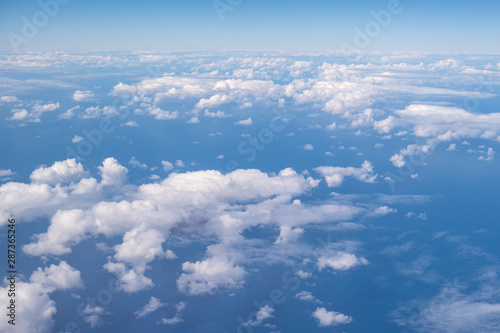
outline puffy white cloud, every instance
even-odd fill
[[[12,109],[11,112],[13,115],[9,118],[5,118],[8,120],[18,121],[33,122],[41,122],[40,118],[44,112],[49,112],[54,111],[60,107],[60,103],[51,103],[43,105],[39,104],[35,104],[32,108],[31,112],[29,112],[25,109]]]
[[[202,261],[190,262],[186,262],[181,265],[184,272],[177,280],[177,286],[180,292],[186,293],[190,295],[211,294],[220,290],[230,290],[239,288],[243,286],[246,273],[243,268],[235,264],[226,258],[222,257],[212,257]]]
[[[305,151],[309,151],[314,150],[314,148],[312,144],[305,144],[303,147],[303,148]]]
[[[105,106],[103,107],[96,106],[92,107],[86,108],[84,112],[80,114],[80,117],[84,119],[103,118],[109,118],[114,117],[119,115],[119,112],[117,111],[115,106]]]
[[[275,242],[275,244],[285,243],[288,242],[293,241],[299,238],[302,233],[303,235],[304,229],[300,228],[293,228],[288,225],[281,225],[280,228],[280,233],[278,238]]]
[[[0,179],[12,176],[16,174],[15,172],[14,172],[10,169],[0,169]]]
[[[64,113],[58,115],[58,118],[61,119],[71,119],[74,115],[75,117],[75,110],[79,110],[80,108],[80,106],[76,106],[69,109]]]
[[[161,163],[163,167],[164,171],[168,172],[172,170],[173,170],[174,167],[173,164],[167,161],[161,161]]]
[[[176,166],[180,168],[185,167],[185,165],[182,160],[176,160],[175,163]]]
[[[352,317],[344,315],[344,314],[333,311],[328,311],[323,307],[319,307],[313,312],[312,316],[317,320],[319,326],[336,326],[342,324],[347,324],[352,322]]]
[[[250,320],[243,325],[250,326],[258,326],[262,324],[264,320],[274,317],[273,313],[275,312],[274,308],[273,308],[266,304],[266,305],[260,308],[257,312],[255,316],[255,319]]]
[[[413,134],[420,137],[432,137],[442,141],[449,141],[453,139],[468,138],[480,138],[500,141],[500,113],[492,113],[484,114],[474,113],[455,107],[435,105],[413,104],[395,112],[399,117],[390,116],[383,120],[374,123],[374,128],[380,132],[385,133],[390,133],[397,126],[413,126]]]
[[[63,255],[71,252],[71,245],[79,243],[84,238],[86,233],[92,230],[95,224],[90,215],[80,209],[75,209],[71,210],[58,210],[51,219],[51,223],[46,233],[37,235],[35,243],[27,244],[23,246],[23,251],[31,255],[37,256],[46,254]]]
[[[16,285],[17,289],[16,298],[16,313],[17,311],[16,325],[13,326],[7,322],[8,316],[0,321],[0,331],[5,332],[16,332],[14,331],[41,333],[47,333],[51,332],[54,324],[53,316],[57,313],[56,304],[49,296],[46,291],[41,285],[17,281]],[[4,304],[9,304],[9,300],[7,297],[9,287],[4,288],[0,287],[0,301]],[[18,320],[22,316],[23,320]]]
[[[239,121],[234,124],[238,125],[242,125],[247,126],[252,125],[252,120],[250,116],[249,118],[242,120]]]
[[[105,186],[116,186],[120,185],[124,183],[127,177],[128,170],[123,166],[114,158],[108,158],[104,160],[103,165],[98,167],[101,173],[102,180],[101,184]]]
[[[83,141],[84,139],[83,137],[76,135],[75,135],[71,142],[73,143],[77,143]]]
[[[414,159],[416,161],[412,164],[418,164],[422,162],[424,158],[430,155],[434,150],[438,143],[438,141],[434,139],[429,139],[425,145],[410,144],[404,149],[400,150],[399,154],[395,154],[389,159],[393,164],[394,166],[398,168],[402,167],[406,165],[405,156],[407,156]],[[415,158],[413,156],[419,156]]]
[[[84,91],[80,90],[76,90],[73,95],[72,97],[74,101],[78,102],[91,101],[94,99],[94,95],[91,91],[87,90]]]
[[[316,303],[321,303],[320,301],[315,298],[311,292],[307,291],[301,291],[295,295],[296,298],[300,300],[305,301]]]
[[[145,164],[138,161],[135,157],[136,156],[132,156],[131,160],[128,163],[134,167],[142,169],[146,169],[148,166]]]
[[[51,167],[41,167],[32,172],[30,178],[33,182],[37,183],[53,185],[75,181],[81,179],[86,173],[81,163],[77,163],[75,158],[59,162],[55,162]]]
[[[80,272],[69,265],[64,260],[57,265],[53,264],[43,269],[39,268],[33,272],[30,278],[30,282],[39,284],[45,288],[49,292],[57,290],[66,290],[83,287],[83,282],[80,276]]]
[[[356,255],[350,253],[340,252],[328,253],[323,255],[318,258],[318,267],[320,271],[326,268],[331,268],[337,271],[345,271],[360,265],[366,265],[369,263],[365,258],[361,257],[358,258]]]
[[[16,280],[16,325],[13,326],[7,322],[7,319],[0,321],[0,331],[5,332],[13,332],[15,331],[41,333],[48,333],[53,331],[54,320],[51,318],[57,313],[56,304],[48,295],[57,290],[65,290],[82,287],[82,282],[80,278],[80,272],[76,270],[65,262],[62,262],[58,265],[52,265],[43,269],[39,267],[32,275],[29,282]],[[9,304],[9,299],[7,296],[9,287],[0,287],[0,301],[4,304]],[[11,330],[15,327],[14,331]]]
[[[92,328],[94,328],[98,326],[102,323],[102,316],[110,314],[101,307],[97,306],[94,307],[89,304],[87,304],[85,308],[81,311],[81,315],[82,315],[85,322]]]
[[[149,301],[144,307],[139,310],[135,312],[136,318],[142,318],[159,309],[160,308],[164,307],[168,304],[162,302],[157,298],[152,296]]]
[[[340,186],[343,182],[345,177],[351,176],[363,182],[370,183],[374,183],[378,175],[374,173],[373,166],[370,162],[365,160],[360,168],[350,167],[340,167],[322,166],[314,168],[314,170],[323,176],[329,187],[336,187]]]
[[[104,265],[104,267],[107,271],[114,274],[118,276],[118,288],[119,288],[127,293],[133,293],[153,287],[154,285],[153,281],[149,278],[143,275],[144,272],[142,267],[137,271],[133,268],[127,269],[126,264],[120,263],[109,262]]]
[[[19,99],[15,96],[1,96],[0,98],[0,102],[4,102],[8,103],[17,102],[18,100]]]
[[[399,168],[403,167],[406,163],[403,156],[399,154],[394,154],[396,155],[391,156],[391,158],[389,159],[393,164],[395,167]]]
[[[493,148],[489,147],[487,151],[485,156],[482,156],[478,157],[478,160],[488,161],[492,161],[494,159],[495,155],[495,150],[494,152]]]

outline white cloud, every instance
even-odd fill
[[[303,234],[304,230],[305,229],[299,228],[293,228],[288,225],[281,225],[280,228],[280,233],[278,239],[273,243],[277,244],[289,242],[293,241],[297,239]]]
[[[307,291],[302,291],[298,293],[294,296],[298,299],[304,301],[316,303],[321,303],[320,301],[315,298],[311,292]]]
[[[136,316],[136,318],[142,318],[159,309],[160,308],[164,307],[168,304],[162,302],[157,298],[152,296],[147,304],[142,308],[134,313]]]
[[[365,258],[361,257],[358,258],[356,255],[350,253],[342,252],[327,253],[323,255],[318,258],[318,267],[320,271],[326,268],[331,268],[336,271],[345,271],[360,265],[366,265],[369,263]]]
[[[207,108],[204,113],[204,115],[208,117],[212,117],[221,118],[228,117],[225,112],[219,110],[215,112],[210,112]]]
[[[185,167],[185,165],[182,160],[176,160],[175,163],[176,166],[180,168]]]
[[[312,316],[317,320],[319,326],[336,326],[342,324],[347,324],[352,322],[352,317],[333,311],[328,311],[323,307],[319,307],[313,312]]]
[[[85,322],[92,328],[94,328],[98,326],[102,323],[102,316],[110,314],[101,307],[97,306],[94,307],[89,304],[87,304],[85,308],[81,311],[81,315],[82,315]]]
[[[53,331],[54,322],[53,317],[57,312],[56,303],[51,299],[49,295],[56,290],[65,290],[77,288],[81,288],[83,284],[80,278],[80,272],[76,270],[65,262],[62,262],[58,265],[52,265],[43,269],[39,267],[32,275],[29,283],[18,280],[16,282],[16,311],[18,315],[16,319],[15,331],[24,332],[29,332],[44,333]],[[9,287],[0,287],[0,301],[3,304],[9,304],[10,300],[7,296]],[[0,331],[5,332],[12,332],[12,325],[7,322],[8,316],[4,320],[0,321]],[[19,320],[21,316],[24,320]]]
[[[325,127],[326,129],[331,131],[335,130],[337,126],[336,122],[331,123],[333,124],[328,125]]]
[[[243,325],[245,326],[257,326],[261,325],[264,320],[274,317],[273,312],[274,314],[275,309],[266,304],[265,306],[261,307],[258,311],[255,316],[255,319],[250,320]]]
[[[74,181],[81,179],[86,173],[81,163],[77,163],[75,159],[70,159],[60,162],[56,162],[50,167],[41,167],[32,172],[30,178],[33,182],[52,185]]]
[[[363,182],[370,183],[374,183],[377,176],[373,169],[373,165],[368,161],[365,160],[360,168],[348,167],[340,167],[322,166],[314,168],[314,170],[323,176],[329,187],[336,187],[340,186],[343,182],[345,177],[351,176]]]
[[[174,167],[173,164],[167,161],[161,161],[161,163],[163,167],[164,171],[168,172],[172,170],[173,170]]]
[[[19,101],[17,100],[19,99],[15,96],[1,96],[0,98],[0,102],[5,102],[10,103]]]
[[[60,107],[60,103],[52,103],[43,105],[36,103],[32,108],[31,112],[29,112],[25,109],[11,109],[12,117],[5,119],[15,121],[34,122],[41,122],[40,117],[46,112],[50,112],[55,110]]]
[[[76,135],[75,135],[71,142],[73,143],[77,143],[83,141],[84,139],[83,137]]]
[[[76,288],[83,288],[83,282],[80,276],[80,272],[69,265],[64,260],[57,265],[53,264],[43,269],[39,267],[36,271],[33,272],[30,278],[30,283],[36,283],[42,286],[49,292],[57,290],[68,290]]]
[[[391,158],[389,159],[393,164],[395,167],[399,168],[403,167],[406,163],[403,156],[399,154],[394,154],[396,155],[391,156]]]
[[[242,125],[247,126],[252,125],[252,121],[251,117],[248,118],[234,123],[237,125]]]
[[[230,290],[239,288],[243,286],[246,273],[244,269],[223,257],[212,257],[202,261],[190,262],[184,262],[182,265],[183,272],[177,280],[177,286],[180,292],[186,293],[190,295],[211,294],[220,290]]]
[[[142,169],[146,169],[148,166],[146,164],[139,162],[133,155],[131,159],[128,163],[134,167]]]
[[[84,91],[80,90],[76,90],[73,95],[72,97],[74,101],[78,102],[91,101],[94,99],[94,95],[91,91],[87,90]]]
[[[135,121],[131,121],[133,120],[126,122],[121,125],[121,126],[128,127],[136,127],[140,125]]]
[[[14,173],[11,169],[0,169],[0,178],[7,177],[15,175],[15,171]]]
[[[478,160],[488,161],[492,161],[494,159],[495,155],[495,150],[494,152],[493,148],[489,147],[485,156],[482,156],[478,157]]]
[[[305,151],[309,151],[314,150],[314,148],[312,144],[305,144],[303,147],[303,148]]]
[[[103,107],[96,106],[92,107],[86,108],[84,112],[80,114],[80,117],[84,119],[105,118],[109,118],[114,117],[119,115],[119,112],[117,111],[115,106],[105,106]]]
[[[117,160],[113,158],[108,158],[104,160],[103,165],[98,167],[101,173],[102,179],[101,184],[105,186],[117,186],[123,184],[127,178],[127,174],[128,170],[126,168],[119,164]]]
[[[419,137],[432,137],[442,141],[449,141],[454,139],[467,138],[480,138],[500,141],[500,113],[494,113],[482,114],[469,112],[460,108],[445,106],[418,104],[412,104],[403,109],[395,112],[399,117],[390,116],[384,120],[375,123],[374,128],[382,133],[389,133],[397,126],[413,126],[413,134]]]
[[[448,148],[445,150],[450,151],[455,151],[456,149],[456,144],[450,144]]]
[[[200,121],[198,117],[196,116],[195,116],[191,118],[185,123],[194,124],[200,123]]]
[[[69,109],[64,113],[58,115],[58,118],[61,119],[71,119],[74,115],[75,117],[75,110],[79,110],[80,108],[80,106],[76,106]]]

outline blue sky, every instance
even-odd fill
[[[186,3],[171,1],[105,1],[71,1],[61,6],[60,10],[22,50],[65,50],[69,51],[102,50],[140,50],[277,49],[314,49],[318,50],[338,49],[341,42],[351,42],[355,35],[354,28],[358,25],[362,30],[373,18],[369,13],[387,9],[389,1],[313,1],[306,4],[300,1],[234,1],[231,10],[225,11],[221,21],[212,1],[197,1]],[[499,52],[497,43],[493,43],[500,28],[496,15],[500,9],[497,1],[400,1],[401,12],[392,16],[391,22],[372,42],[367,49],[387,51],[479,52]],[[30,19],[41,9],[37,1],[3,1],[0,7],[2,51],[12,50],[6,37],[9,32],[20,33],[23,24],[22,17]]]

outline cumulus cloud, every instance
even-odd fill
[[[69,265],[65,261],[61,261],[58,266],[53,264],[43,269],[39,267],[36,271],[33,272],[30,278],[30,282],[39,284],[45,288],[49,292],[57,290],[68,290],[76,288],[83,288],[83,282],[80,276],[80,272]]]
[[[314,150],[314,148],[312,144],[305,144],[303,147],[303,148],[305,151],[309,151]]]
[[[5,119],[14,121],[33,122],[41,122],[41,116],[46,112],[50,112],[55,110],[60,107],[60,103],[40,104],[36,103],[32,108],[30,112],[25,109],[15,109],[17,108],[11,110],[12,116]]]
[[[234,124],[238,125],[246,125],[244,126],[252,125],[252,120],[250,116],[249,118],[242,120],[239,121]]]
[[[409,158],[414,160],[412,164],[417,165],[421,164],[424,158],[432,154],[434,151],[439,141],[433,139],[429,139],[425,145],[412,144],[408,145],[405,149],[401,149],[399,153],[394,155],[389,159],[395,167],[400,168],[406,165],[405,157],[409,157]]]
[[[39,268],[31,275],[29,283],[17,280],[16,285],[16,309],[17,315],[15,329],[24,332],[38,332],[43,333],[52,331],[54,324],[53,316],[57,313],[56,304],[50,297],[50,294],[57,290],[68,290],[82,287],[83,283],[80,277],[80,272],[63,261],[58,265],[54,265],[44,268]],[[7,296],[9,287],[0,287],[0,301],[4,304],[9,304],[9,299]],[[0,322],[0,331],[5,332],[11,332],[12,326],[5,319]],[[19,320],[19,316],[25,319]]]
[[[350,167],[340,167],[322,166],[314,168],[314,170],[323,176],[329,187],[336,187],[340,186],[343,182],[345,177],[353,177],[363,182],[368,183],[374,183],[378,175],[374,171],[373,165],[368,161],[365,160],[360,168]]]
[[[37,183],[53,185],[63,183],[74,181],[81,179],[86,173],[81,163],[77,163],[75,159],[70,159],[60,162],[56,162],[50,167],[41,167],[32,172],[30,178],[33,182]]]
[[[495,150],[494,152],[493,148],[489,147],[487,151],[485,156],[480,156],[479,155],[478,160],[488,161],[492,161],[494,159],[495,155]]]
[[[73,95],[72,97],[74,101],[79,102],[91,101],[94,99],[94,95],[91,91],[87,90],[84,91],[80,90],[76,90]]]
[[[413,135],[420,137],[431,137],[441,141],[449,141],[454,139],[469,138],[480,138],[500,141],[500,113],[491,113],[485,114],[473,113],[460,108],[454,107],[436,105],[412,104],[403,109],[395,112],[399,117],[390,116],[383,120],[374,123],[374,128],[382,133],[390,133],[396,126],[413,126]]]
[[[180,292],[186,293],[190,295],[211,294],[219,290],[229,289],[230,290],[239,288],[243,286],[246,273],[244,269],[223,257],[212,257],[202,261],[190,262],[186,262],[182,264],[182,268],[183,272],[177,280],[177,286]]]
[[[316,303],[321,303],[320,301],[315,298],[311,292],[307,291],[302,291],[298,293],[294,296],[298,299],[304,301]]]
[[[94,307],[89,304],[87,304],[85,308],[81,311],[81,315],[82,315],[85,322],[92,328],[94,328],[98,326],[102,323],[102,316],[110,314],[108,312],[104,310],[104,308],[97,306]]]
[[[161,163],[163,167],[164,171],[168,172],[172,170],[173,170],[174,167],[173,164],[167,161],[161,161]]]
[[[273,312],[274,314],[275,309],[266,304],[265,306],[261,307],[258,311],[255,316],[255,319],[250,320],[243,325],[250,326],[258,326],[262,324],[264,320],[274,317]]]
[[[312,316],[317,320],[318,326],[336,326],[342,324],[347,324],[352,322],[352,317],[344,315],[344,314],[333,311],[328,311],[323,307],[319,307],[313,312]]]
[[[0,98],[0,102],[4,102],[8,103],[17,102],[18,100],[19,99],[15,96],[1,96]]]
[[[152,296],[149,301],[144,307],[139,310],[135,312],[136,318],[142,318],[159,309],[160,308],[164,307],[168,304],[162,302],[157,298]]]
[[[338,252],[334,253],[328,253],[323,255],[318,258],[318,267],[320,271],[326,268],[330,268],[336,271],[346,271],[357,266],[363,265],[367,265],[369,263],[365,258],[361,257],[358,258],[356,255],[350,253],[342,252]]]
[[[128,163],[134,167],[136,168],[145,169],[148,167],[146,164],[142,163],[135,158],[135,156],[132,156],[131,160]]]

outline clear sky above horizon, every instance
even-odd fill
[[[371,13],[387,9],[390,1],[386,0],[366,1],[286,1],[194,0],[189,2],[148,0],[142,1],[71,1],[59,5],[57,12],[44,23],[43,14],[38,16],[41,23],[36,33],[19,46],[20,51],[38,51],[56,50],[69,51],[124,50],[208,50],[215,49],[333,50],[340,49],[341,42],[353,44],[357,26],[363,31],[374,19]],[[500,3],[492,0],[460,1],[400,0],[400,13],[390,15],[390,23],[374,33],[363,50],[390,51],[407,51],[500,53],[500,47],[498,42]],[[34,16],[43,10],[40,4],[51,1],[17,1],[8,0],[0,2],[0,51],[14,51],[9,38],[9,33],[23,37],[23,27],[27,22],[34,23]],[[219,5],[219,12],[215,7],[214,3]]]

